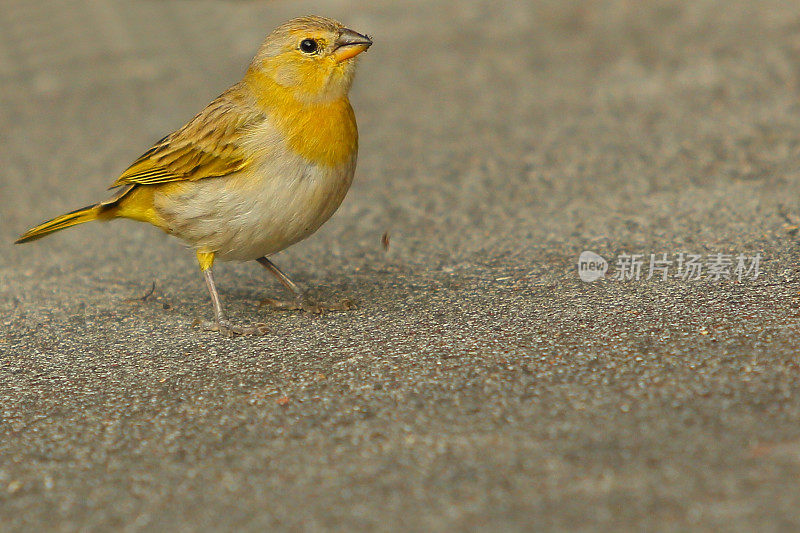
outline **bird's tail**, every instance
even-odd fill
[[[57,217],[30,229],[23,234],[15,243],[20,244],[36,240],[57,231],[76,225],[98,219],[106,207],[102,204],[95,204],[97,205],[88,206]]]

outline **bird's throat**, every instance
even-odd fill
[[[347,97],[343,96],[334,100],[318,102],[299,100],[296,96],[296,88],[283,87],[262,72],[249,72],[248,81],[258,106],[287,141],[289,148],[310,162],[319,165],[334,167],[351,161],[356,155],[358,144],[358,135],[354,113]]]

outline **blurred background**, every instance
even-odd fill
[[[0,529],[243,529],[623,529],[695,529],[789,530],[800,525],[800,384],[798,374],[800,115],[800,3],[783,0],[407,0],[401,1],[3,0],[0,9]],[[156,140],[184,123],[240,77],[265,35],[286,19],[310,13],[329,16],[373,37],[375,45],[362,58],[352,97],[362,142],[354,186],[338,213],[316,235],[275,257],[278,264],[321,300],[355,299],[359,309],[317,319],[258,308],[259,299],[283,293],[256,265],[224,264],[215,270],[224,302],[235,320],[268,322],[273,332],[267,338],[226,340],[190,328],[194,319],[211,316],[208,298],[190,252],[154,228],[126,221],[82,226],[23,247],[11,244],[19,233],[45,219],[101,199],[115,177]],[[579,281],[575,262],[584,249],[612,259],[622,253],[762,254],[763,276],[752,283]]]
[[[531,244],[549,239],[562,244],[574,230],[587,240],[602,240],[635,225],[645,228],[633,244],[642,245],[675,229],[670,241],[712,243],[735,231],[756,231],[763,213],[754,214],[752,187],[781,192],[788,172],[796,171],[793,126],[800,50],[794,8],[782,2],[648,1],[609,0],[505,2],[295,3],[260,1],[68,1],[26,2],[10,0],[3,5],[0,55],[2,156],[6,162],[0,194],[15,201],[2,210],[5,241],[42,218],[95,201],[120,171],[155,140],[180,126],[240,76],[265,34],[287,17],[318,11],[377,37],[377,45],[364,57],[352,99],[360,122],[362,147],[356,187],[332,226],[347,225],[347,239],[371,239],[392,228],[396,242],[424,248],[426,254],[473,254],[485,249],[512,253],[521,241]],[[112,229],[127,239],[153,235],[150,229],[123,222]],[[101,251],[107,227],[83,227]],[[59,234],[48,244],[58,249],[76,240]],[[705,202],[694,201],[697,186],[711,195]],[[721,210],[731,215],[719,226],[713,220]],[[603,243],[616,248],[626,243],[615,237]],[[425,231],[435,224],[435,240]],[[602,229],[587,221],[602,220]]]

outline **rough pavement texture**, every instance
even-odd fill
[[[1,530],[200,529],[473,529],[710,529],[778,531],[800,528],[799,241],[793,226],[800,216],[800,3],[780,1],[372,1],[359,6],[337,0],[257,2],[6,1],[0,13],[0,524]],[[355,185],[340,211],[319,233],[275,259],[322,300],[354,299],[357,310],[317,317],[259,309],[258,300],[285,293],[257,264],[220,265],[216,276],[229,314],[240,321],[266,321],[273,332],[262,338],[227,339],[191,328],[194,318],[210,318],[210,304],[190,251],[151,228],[131,222],[86,225],[24,247],[10,245],[17,234],[46,218],[102,198],[107,184],[156,138],[179,126],[238,77],[266,32],[285,19],[310,12],[333,16],[375,37],[352,94],[363,140]],[[584,283],[577,277],[577,255],[590,249],[613,261],[622,253],[762,254],[761,277],[739,281],[612,280]],[[380,245],[385,231],[391,232],[388,253]]]

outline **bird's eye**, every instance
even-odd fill
[[[313,39],[303,39],[300,44],[300,50],[306,53],[310,54],[316,52],[318,49],[318,43]]]

